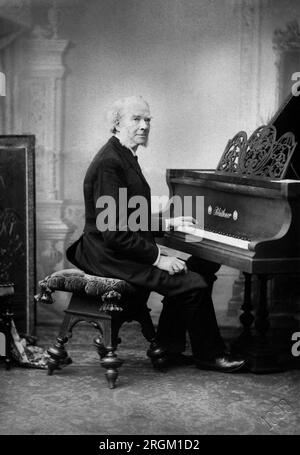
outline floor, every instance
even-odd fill
[[[166,373],[154,372],[146,356],[147,343],[140,333],[138,323],[129,323],[122,329],[119,356],[126,360],[121,368],[116,389],[109,391],[97,354],[91,346],[94,330],[88,325],[76,329],[68,347],[73,363],[49,377],[44,370],[15,367],[8,371],[0,364],[1,389],[0,394],[0,434],[24,435],[57,435],[61,434],[78,435],[90,434],[103,435],[210,435],[223,434],[227,435],[248,434],[300,434],[300,369],[274,374],[258,375],[248,372],[229,374],[197,370],[193,365],[173,368]],[[57,328],[40,326],[38,330],[38,344],[46,348],[54,341]]]

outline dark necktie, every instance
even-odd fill
[[[140,166],[138,161],[138,157],[137,155],[133,155],[135,159],[136,163],[136,166],[140,173],[140,174],[144,180],[148,187],[148,184],[143,174],[143,172]]]
[[[136,161],[136,165],[142,175],[143,175],[143,173],[138,160],[138,156],[136,155],[134,155],[135,161]]]
[[[139,156],[135,155],[134,156],[136,163],[137,167],[141,170],[138,159],[138,157]]]

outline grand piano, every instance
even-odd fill
[[[235,350],[248,356],[250,370],[257,373],[275,371],[283,368],[269,340],[269,314],[267,298],[267,284],[269,279],[277,274],[300,273],[300,119],[300,97],[291,96],[283,104],[268,125],[260,127],[248,139],[245,132],[239,132],[228,143],[218,165],[216,170],[167,169],[167,181],[170,192],[170,200],[180,197],[183,204],[184,214],[192,216],[198,220],[195,228],[180,227],[177,231],[166,232],[161,243],[168,247],[235,268],[244,273],[245,279],[244,301],[242,307],[243,312],[240,317],[243,329],[242,333],[233,345]],[[254,280],[258,285],[258,302],[252,302],[251,286]],[[185,197],[192,198],[192,204],[188,204],[190,212],[186,212],[184,205]],[[202,199],[201,210],[197,207]],[[255,316],[251,313],[255,307]]]

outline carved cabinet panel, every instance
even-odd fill
[[[35,137],[31,135],[25,136],[0,136],[0,283],[6,283],[10,282],[14,284],[15,292],[13,303],[14,320],[19,331],[30,333],[33,329],[34,323],[35,263],[35,206],[34,151]]]

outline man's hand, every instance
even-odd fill
[[[195,227],[197,224],[197,220],[190,216],[180,216],[178,217],[172,218],[168,220],[168,224],[169,228],[173,228],[175,230],[182,226],[195,228]]]
[[[187,271],[187,267],[184,261],[179,259],[175,257],[164,256],[160,256],[159,263],[155,266],[159,268],[159,269],[167,271],[170,275],[172,275],[183,272],[186,273]]]

